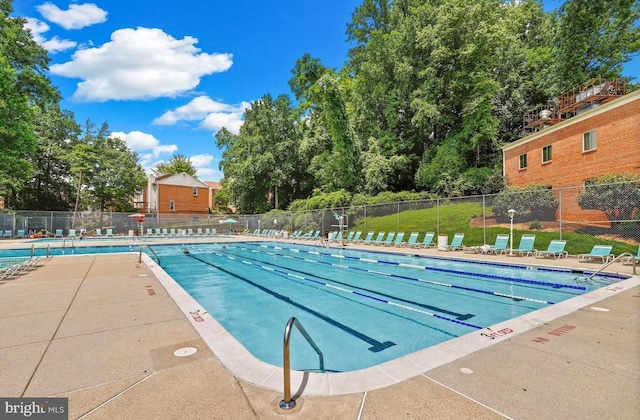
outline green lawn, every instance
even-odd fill
[[[420,231],[419,242],[423,237],[425,232],[430,231],[438,233],[437,212],[436,208],[417,210],[409,210],[396,214],[378,217],[367,217],[366,230],[364,224],[364,220],[357,220],[351,231],[363,230],[363,238],[368,231],[405,232],[405,241],[410,232]],[[483,245],[483,227],[471,227],[470,222],[472,218],[482,215],[482,203],[467,202],[453,204],[441,205],[439,209],[440,221],[439,232],[447,234],[450,241],[455,233],[465,233],[464,244],[468,246]],[[567,241],[566,250],[571,254],[588,253],[596,244],[613,245],[613,254],[618,255],[624,252],[637,253],[638,247],[623,242],[600,238],[584,234],[569,232],[563,232],[562,239]],[[540,250],[545,250],[552,239],[559,239],[559,232],[543,232],[536,230],[518,230],[514,228],[514,245],[518,246],[522,234],[536,234],[535,247]],[[486,240],[487,244],[494,244],[497,234],[509,234],[509,228],[501,227],[486,227]]]

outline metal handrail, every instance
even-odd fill
[[[139,259],[138,263],[141,263],[142,261],[142,249],[143,247],[149,249],[151,252],[156,258],[159,266],[161,266],[161,263],[160,259],[153,249],[148,245],[140,245],[139,250]]]
[[[295,400],[291,397],[290,382],[290,346],[289,344],[292,327],[295,325],[299,331],[316,352],[319,357],[319,367],[320,371],[324,371],[324,360],[323,355],[319,348],[312,339],[300,323],[295,317],[291,317],[288,322],[285,328],[283,346],[283,359],[284,381],[284,399],[279,404],[280,408],[286,410],[294,408],[296,404]]]
[[[612,260],[604,265],[602,267],[585,279],[585,282],[592,282],[592,278],[603,271],[605,269],[619,259],[624,256],[627,256],[631,257],[631,261],[633,262],[633,274],[635,275],[637,274],[636,269],[636,264],[635,257],[633,254],[629,252],[625,252],[616,257]]]

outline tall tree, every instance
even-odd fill
[[[94,124],[89,120],[85,124],[84,135],[79,144],[75,147],[70,156],[72,164],[71,170],[74,175],[77,188],[76,211],[85,208],[89,208],[101,211],[133,211],[131,199],[135,194],[140,192],[146,183],[146,176],[138,161],[137,154],[129,150],[125,142],[118,138],[109,137],[109,127],[105,122],[97,131]]]
[[[9,17],[12,12],[12,0],[0,0],[0,195],[5,196],[5,204],[9,207],[13,206],[19,191],[32,175],[32,168],[28,158],[36,151],[37,141],[33,128],[34,115],[33,106],[38,105],[44,106],[49,103],[56,102],[59,98],[58,92],[54,89],[45,74],[49,59],[46,51],[35,42],[30,32],[24,28],[25,19]]]
[[[197,170],[193,164],[190,159],[183,155],[178,154],[173,156],[169,162],[163,162],[159,163],[151,170],[156,176],[169,174],[172,175],[184,172],[194,177],[196,176]]]
[[[73,209],[75,196],[73,184],[69,182],[71,163],[69,157],[74,147],[78,146],[78,137],[81,131],[72,114],[68,111],[61,111],[58,106],[51,105],[43,109],[38,106],[35,110],[35,132],[38,142],[36,153],[30,158],[33,169],[33,177],[27,182],[19,193],[16,208],[35,210],[45,210],[68,211]]]
[[[640,52],[640,28],[638,24],[640,16],[640,3],[636,0],[567,0],[558,11],[558,28],[554,44],[555,48],[557,75],[560,82],[558,94],[596,77],[613,78],[622,76],[622,65]]]

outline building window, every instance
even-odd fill
[[[169,207],[171,212],[174,212],[175,210],[175,202],[174,200],[170,200],[169,203]]]
[[[193,196],[196,197],[198,196],[198,188],[194,187],[193,190]]]
[[[583,152],[591,151],[596,149],[597,145],[596,131],[595,130],[591,130],[591,131],[583,133]]]
[[[542,163],[546,163],[551,161],[552,159],[552,147],[551,145],[547,145],[542,148]]]
[[[520,170],[528,168],[527,167],[527,154],[521,154],[519,157],[519,168]]]

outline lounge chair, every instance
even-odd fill
[[[393,246],[396,247],[402,247],[404,243],[403,239],[405,233],[403,232],[399,232],[396,236],[393,242]]]
[[[102,230],[98,228],[98,229],[95,230],[95,235],[99,237],[103,236],[102,235]]]
[[[373,239],[374,231],[369,231],[371,232],[368,232],[364,239],[361,239],[354,242],[366,244],[371,243]]]
[[[355,232],[352,231],[348,233],[346,240],[348,242],[352,241],[353,237],[355,233]]]
[[[613,247],[610,245],[594,245],[592,249],[589,253],[583,254],[578,254],[578,262],[586,262],[591,261],[595,259],[600,259],[602,263],[607,263],[610,259],[614,259],[616,257],[611,252]]]
[[[75,229],[69,229],[69,231],[67,235],[67,238],[77,238],[76,231]]]
[[[203,234],[203,229],[201,228],[197,228],[196,233],[198,235],[202,236]]]
[[[535,236],[534,234],[523,234],[520,240],[520,244],[519,244],[518,248],[513,250],[514,254],[518,253],[521,256],[528,256],[537,252],[534,248]]]
[[[378,245],[387,246],[391,246],[394,244],[392,243],[395,235],[395,232],[389,232],[387,235],[386,239],[377,244]]]
[[[169,231],[169,235],[172,236],[176,236],[176,230],[175,228],[171,228]]]
[[[217,231],[214,227],[211,232],[212,235],[216,235],[217,233]]]
[[[154,235],[154,231],[153,228],[147,228],[146,231],[146,235],[148,236],[152,236]]]
[[[419,247],[425,248],[436,247],[435,243],[433,243],[433,239],[436,233],[432,232],[427,232],[424,237],[422,242],[419,245]]]
[[[106,233],[105,236],[108,237],[112,237],[114,236],[113,231],[113,229],[106,229]]]
[[[194,235],[194,232],[192,228],[188,228],[187,233],[187,235]]]
[[[634,260],[635,260],[635,264],[640,264],[640,247],[639,245],[638,250],[636,256],[629,256],[624,258],[623,260],[623,264],[626,265],[630,265],[634,264]]]
[[[563,258],[567,258],[568,254],[564,249],[566,245],[566,240],[552,240],[548,246],[547,250],[543,251],[538,251],[534,254],[536,258],[541,258],[552,257],[558,259]]]
[[[359,242],[362,234],[362,231],[357,231],[353,237],[350,241],[351,242],[355,242],[353,243]]]
[[[11,230],[5,230],[2,235],[3,240],[4,239],[9,238],[11,238],[12,234]]]
[[[461,250],[465,248],[464,243],[463,245],[464,234],[462,233],[456,233],[453,238],[450,244],[446,246],[446,250],[449,251]]]
[[[465,247],[462,249],[466,252],[477,253],[498,254],[506,253],[508,248],[509,240],[509,234],[498,234],[495,241],[494,245],[486,245],[469,247]]]
[[[384,238],[385,232],[379,232],[374,240],[368,242],[368,244],[377,245],[382,243]]]
[[[60,237],[61,238],[63,237],[63,233],[62,229],[57,229],[56,228],[54,237],[56,238]]]
[[[25,230],[18,230],[16,236],[17,239],[24,239],[25,237]]]
[[[412,232],[409,236],[408,240],[405,242],[401,242],[403,243],[399,246],[408,247],[415,247],[417,244],[418,246],[417,239],[419,235],[419,232]]]

